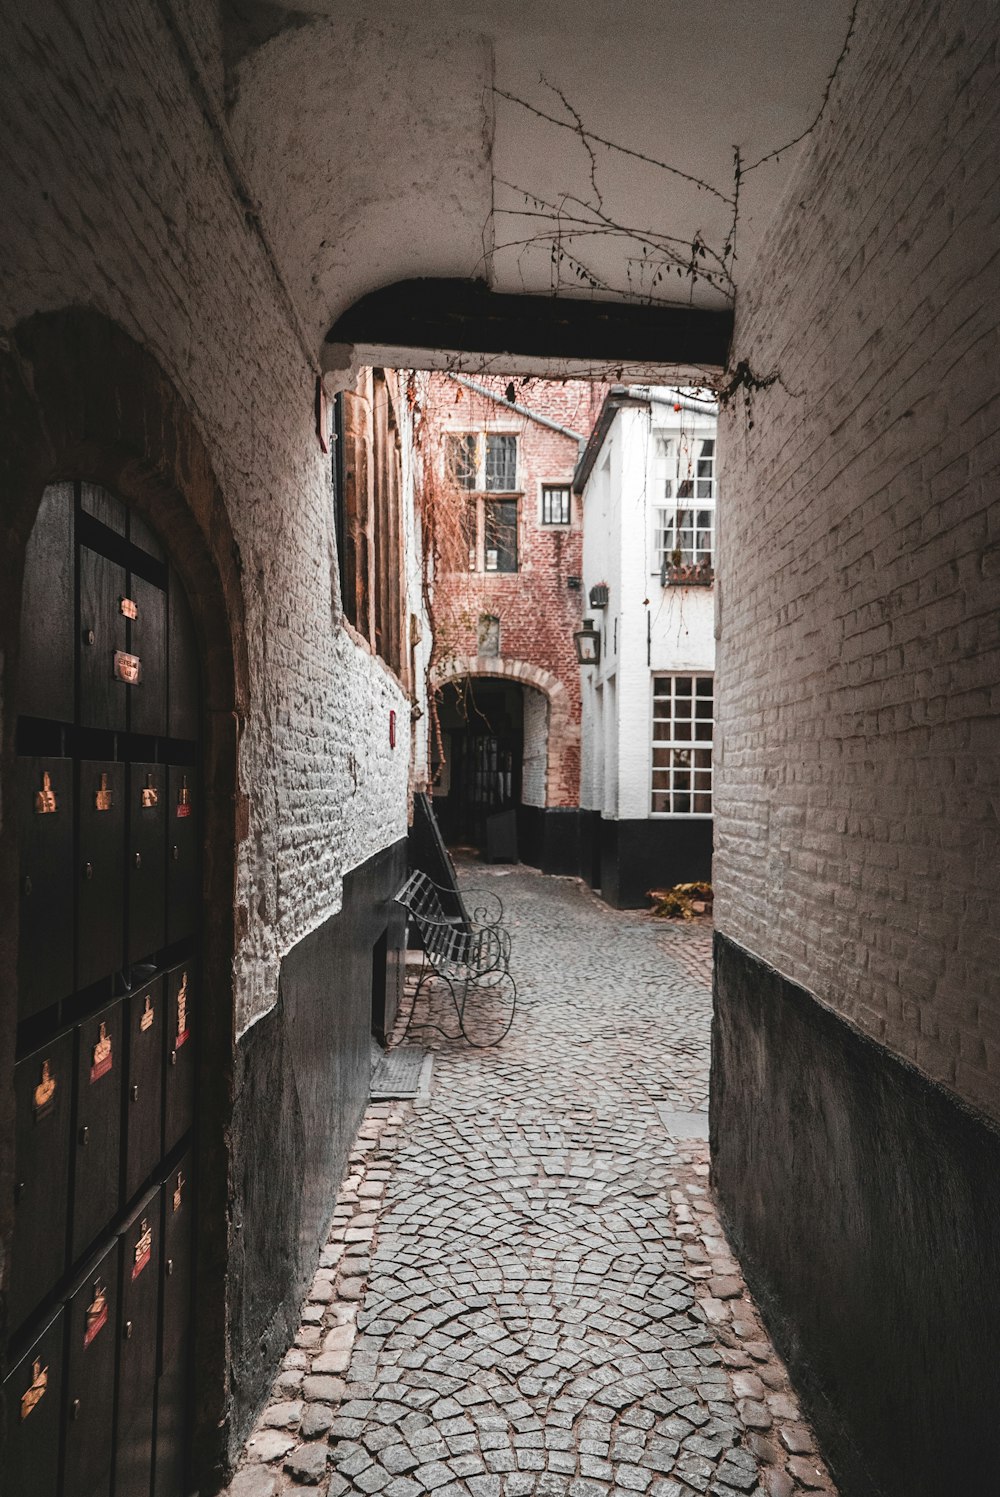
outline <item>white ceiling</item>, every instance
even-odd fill
[[[748,174],[742,182],[735,262],[726,252],[733,221],[734,145],[749,165],[799,134],[814,118],[847,30],[850,0],[720,0],[712,6],[665,0],[487,0],[467,5],[454,0],[386,0],[377,10],[356,0],[297,0],[294,10],[250,0],[230,0],[231,10],[254,26],[232,26],[230,42],[230,122],[294,298],[317,344],[341,311],[370,289],[417,276],[482,276],[497,290],[653,297],[721,306],[741,277],[788,180],[797,150]],[[588,132],[653,159],[658,166],[590,140],[594,160],[576,129],[576,115]],[[688,270],[695,236],[705,244],[696,283]]]

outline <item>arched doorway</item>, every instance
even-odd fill
[[[100,1491],[113,1470],[118,1493],[179,1497],[214,1464],[225,1403],[226,1120],[231,1110],[233,886],[237,682],[244,677],[237,587],[222,503],[197,432],[155,363],[125,335],[94,314],[76,311],[35,318],[18,330],[0,364],[0,404],[13,437],[3,457],[7,501],[0,641],[4,659],[0,951],[10,974],[0,1013],[0,1222],[5,1262],[5,1316],[0,1343],[7,1408],[4,1466],[13,1488],[27,1468],[39,1493]]]

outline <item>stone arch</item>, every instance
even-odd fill
[[[565,685],[558,677],[542,668],[521,660],[489,656],[455,656],[435,667],[431,677],[431,686],[438,688],[465,677],[502,679],[519,683],[542,693],[548,703],[548,723],[545,804],[552,804],[555,793],[568,788],[559,785],[561,763],[564,753],[573,741],[570,703]]]
[[[227,1414],[227,1304],[229,1163],[228,1130],[233,1109],[235,890],[236,849],[248,818],[237,785],[238,744],[248,693],[248,665],[237,545],[205,445],[184,402],[152,356],[116,324],[90,309],[71,308],[29,317],[0,341],[0,485],[4,498],[0,552],[0,807],[12,806],[21,600],[25,549],[46,486],[75,478],[102,485],[130,504],[164,539],[193,611],[202,675],[204,797],[203,902],[207,911],[202,952],[205,991],[228,1000],[205,1004],[200,1055],[199,1212],[196,1321],[195,1462],[201,1473],[220,1466],[220,1436]],[[0,996],[0,1262],[12,1231],[14,1103],[12,1086],[17,1012],[16,984],[8,979]],[[13,816],[0,820],[0,963],[7,974],[17,973],[18,849]],[[6,1307],[0,1325],[0,1345],[6,1340]]]

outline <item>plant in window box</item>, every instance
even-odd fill
[[[609,600],[609,585],[605,582],[599,582],[590,589],[589,596],[590,606],[594,608],[603,608],[607,607]]]
[[[676,549],[664,557],[661,573],[661,586],[711,586],[714,580],[714,568],[708,558],[703,558],[697,561],[684,562],[680,550]]]

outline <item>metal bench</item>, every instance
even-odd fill
[[[437,978],[447,986],[454,1005],[461,1035],[475,1048],[487,1048],[500,1042],[510,1030],[516,1006],[516,985],[509,971],[510,935],[502,923],[503,904],[492,891],[462,891],[472,906],[472,912],[447,916],[440,896],[445,892],[424,873],[416,869],[395,896],[420,936],[424,959],[414,995],[410,1019],[423,986]],[[466,1012],[470,991],[494,990],[503,986],[510,987],[510,1015],[502,1032],[485,1042],[473,1038],[466,1025]],[[440,1029],[436,1025],[414,1025]]]

